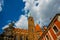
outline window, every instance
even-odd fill
[[[24,36],[21,35],[20,38],[20,40],[24,40]]]
[[[28,40],[28,37],[26,37],[26,40]]]
[[[17,37],[15,35],[14,40],[17,40]]]
[[[22,36],[21,35],[20,40],[22,40]]]
[[[46,40],[49,40],[49,38],[47,34],[46,36]]]
[[[33,20],[31,19],[30,19],[31,21]]]
[[[53,28],[56,33],[58,32],[58,30],[55,25]]]

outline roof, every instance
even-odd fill
[[[37,24],[36,23],[35,31],[38,32],[42,32],[42,31],[39,25]]]
[[[39,33],[40,37],[41,36],[43,32],[42,31],[42,30],[38,24],[37,25],[36,23],[35,32]]]

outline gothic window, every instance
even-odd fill
[[[54,26],[53,29],[57,34],[58,30],[56,26]]]

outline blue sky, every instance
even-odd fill
[[[60,13],[60,0],[31,0],[33,1],[29,0],[0,0],[0,32],[1,32],[3,27],[3,29],[7,27],[8,27],[8,25],[11,21],[15,21],[16,28],[20,28],[27,29],[28,27],[28,22],[27,17],[28,19],[27,15],[28,16],[30,12],[31,14],[31,15],[34,19],[35,26],[37,24],[39,24],[42,29],[44,25],[47,25],[48,26],[52,18],[58,13]]]
[[[9,22],[13,21],[17,21],[18,20],[20,15],[25,13],[23,12],[22,11],[22,10],[24,6],[24,4],[22,0],[4,0],[4,3],[2,7],[2,11],[0,13],[0,33],[2,31],[2,27],[9,23]]]

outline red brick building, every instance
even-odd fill
[[[50,23],[48,27],[43,33],[39,40],[60,40],[60,14],[56,14],[55,16]]]

